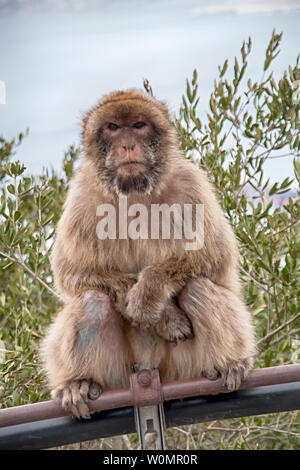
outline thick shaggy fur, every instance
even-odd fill
[[[180,150],[175,129],[170,120],[167,108],[153,98],[139,91],[114,92],[100,101],[84,118],[83,137],[85,157],[71,184],[56,234],[56,239],[52,255],[52,265],[57,290],[65,301],[65,306],[52,323],[42,345],[42,359],[54,398],[59,398],[64,406],[72,406],[76,415],[89,416],[85,405],[87,393],[80,392],[85,383],[97,382],[104,390],[128,386],[132,364],[137,363],[147,367],[158,367],[163,381],[204,375],[214,377],[221,372],[229,389],[236,389],[251,367],[254,351],[254,334],[250,315],[242,299],[238,274],[238,248],[233,232],[222,211],[205,173],[186,159]],[[151,204],[175,204],[200,203],[204,205],[204,244],[200,250],[185,251],[186,240],[157,240],[129,239],[99,240],[96,235],[97,216],[96,209],[100,204],[109,203],[114,205],[118,218],[118,203],[120,195],[104,176],[99,162],[107,150],[99,141],[99,129],[114,116],[147,116],[153,125],[156,141],[153,152],[160,161],[154,178],[149,169],[147,190],[128,191],[128,204],[141,203],[150,209]]]

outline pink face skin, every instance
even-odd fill
[[[130,117],[130,119],[119,120],[115,119],[105,124],[102,130],[102,137],[104,140],[112,145],[115,162],[115,166],[118,174],[123,177],[134,176],[146,170],[147,163],[145,158],[144,143],[150,139],[153,134],[153,126],[148,120],[141,117],[135,118]]]

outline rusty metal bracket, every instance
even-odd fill
[[[130,383],[135,416],[136,429],[139,437],[140,449],[145,450],[165,450],[164,436],[165,422],[163,406],[163,397],[158,369],[147,369],[135,364],[133,368],[135,372],[130,377]]]

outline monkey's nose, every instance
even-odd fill
[[[135,148],[135,144],[131,144],[133,145],[123,145],[122,148],[126,151],[133,151]]]

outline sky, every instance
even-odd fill
[[[105,94],[113,90],[142,87],[143,78],[149,79],[156,97],[166,102],[174,114],[178,111],[186,83],[186,78],[191,78],[193,69],[197,69],[199,78],[200,112],[204,115],[218,70],[227,57],[231,62],[239,53],[242,43],[251,35],[253,48],[249,62],[249,75],[258,80],[261,76],[265,50],[274,28],[283,34],[281,52],[272,67],[278,77],[290,64],[294,64],[299,51],[300,39],[300,0],[128,0],[0,0],[0,82],[5,83],[6,93],[5,104],[0,104],[0,134],[9,140],[29,128],[29,134],[18,149],[17,156],[32,173],[38,174],[44,166],[60,169],[63,156],[69,145],[80,143],[80,126],[82,115]],[[291,159],[273,159],[267,166],[268,175],[274,180],[280,180],[293,175]]]

